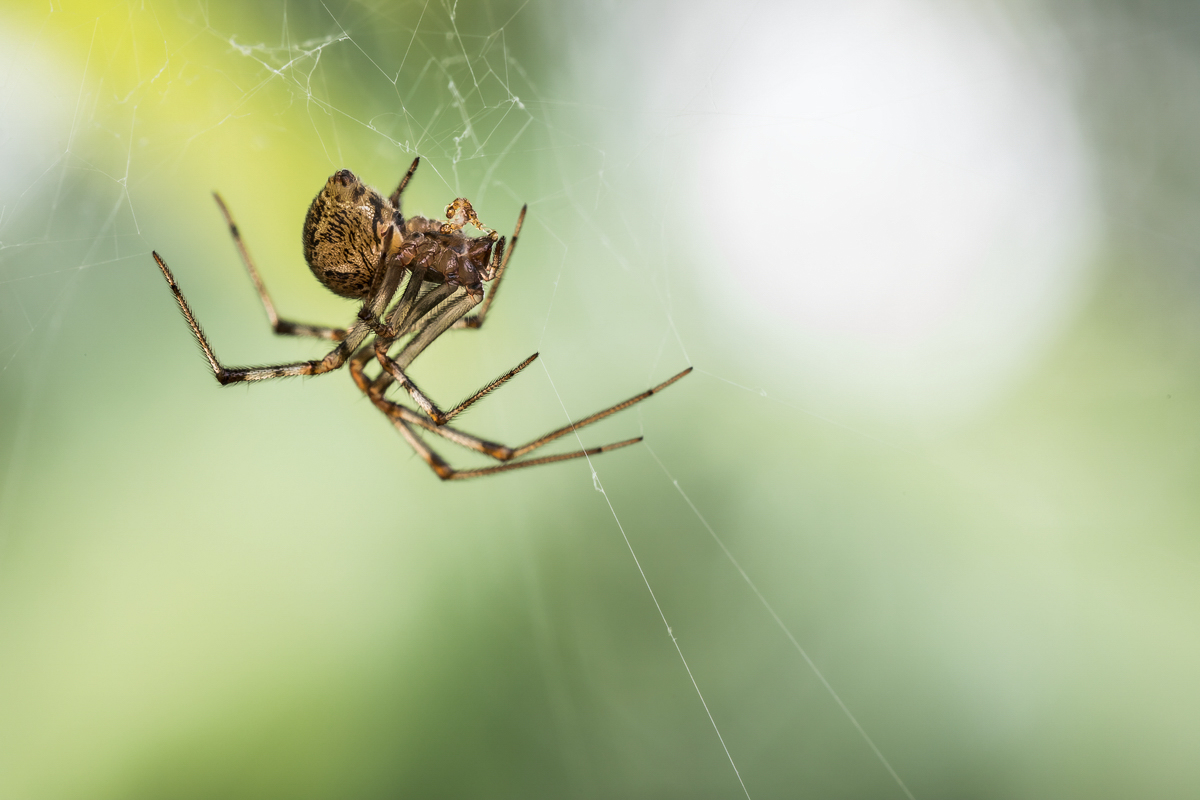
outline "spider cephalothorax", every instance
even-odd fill
[[[487,236],[469,237],[461,230],[467,221],[480,225],[469,202],[460,197],[447,208],[448,224],[420,217],[412,217],[405,222],[403,241],[398,251],[402,262],[411,268],[424,264],[430,271],[425,280],[443,280],[452,286],[463,286],[471,294],[482,300],[483,283],[495,277],[497,264],[503,257],[504,239],[491,230]]]
[[[414,216],[405,220],[400,213],[400,197],[420,161],[416,160],[391,196],[385,198],[346,169],[333,174],[311,204],[303,228],[304,256],[314,275],[335,294],[362,301],[357,317],[348,329],[300,324],[279,318],[224,202],[216,198],[276,333],[328,339],[339,344],[321,360],[262,367],[226,367],[220,363],[164,260],[152,253],[217,380],[223,384],[290,376],[322,374],[348,364],[356,385],[393,424],[410,445],[443,480],[476,477],[519,468],[592,455],[636,443],[641,437],[581,451],[515,461],[535,449],[648,398],[690,372],[689,368],[649,390],[515,448],[488,441],[447,426],[447,422],[519,373],[537,358],[537,352],[444,413],[413,382],[405,370],[440,335],[451,328],[480,329],[515,247],[526,209],[522,209],[507,252],[504,238],[482,224],[468,200],[460,197],[447,206],[445,222]],[[507,464],[471,470],[454,470],[416,434],[418,428]],[[421,409],[419,413],[385,396],[392,384],[402,386]],[[380,365],[380,373],[372,378],[365,371],[372,360]],[[485,233],[471,238],[463,230],[469,223]],[[491,281],[491,288],[484,299],[483,283]]]

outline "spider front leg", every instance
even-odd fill
[[[273,330],[276,334],[327,339],[333,341],[341,341],[346,335],[345,329],[296,323],[279,317],[263,282],[240,235],[239,230],[225,204],[219,194],[214,191],[213,195],[226,221],[235,244],[259,295]]]
[[[404,388],[416,402],[436,424],[443,425],[479,400],[497,389],[524,369],[539,356],[535,353],[516,366],[486,384],[448,412],[444,412],[420,390],[404,370],[431,342],[453,325],[475,305],[476,300],[467,293],[443,306],[458,290],[446,283],[429,292],[409,310],[409,304],[426,270],[419,268],[412,272],[402,298],[389,314],[385,328],[376,331],[375,352],[383,371],[374,383],[374,388],[382,394],[393,380]],[[415,330],[416,335],[394,360],[387,352],[397,338]]]
[[[263,367],[224,367],[217,358],[196,318],[167,265],[155,251],[151,253],[175,297],[177,303],[218,382],[224,385],[231,383],[262,380],[283,377],[322,374],[341,367],[378,325],[377,319],[396,290],[403,273],[403,267],[388,256],[386,240],[378,268],[386,270],[377,290],[365,299],[358,318],[335,348],[319,361],[307,361]],[[386,239],[390,240],[390,230]]]
[[[389,344],[381,340],[376,340],[376,357],[387,373],[395,380],[398,385],[406,389],[417,405],[438,425],[444,425],[464,411],[476,402],[492,392],[514,377],[538,358],[539,354],[535,353],[516,366],[486,384],[448,412],[442,412],[415,384],[404,372],[395,361],[388,357],[386,351]]]

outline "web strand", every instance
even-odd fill
[[[854,727],[909,800],[915,800],[915,797],[883,754],[787,626],[690,498],[649,445],[643,443],[661,469],[707,531],[765,609]]]
[[[750,795],[722,734],[702,693],[645,572],[624,528],[590,458],[586,457],[595,488],[604,498],[610,510],[638,571],[683,665],[730,764],[745,795],[750,800]],[[570,424],[572,420],[543,359],[542,366]],[[581,449],[586,449],[577,431],[574,434]]]

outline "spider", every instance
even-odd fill
[[[346,329],[295,323],[279,316],[223,200],[213,193],[275,333],[338,342],[323,359],[262,367],[227,367],[220,363],[168,266],[156,252],[151,253],[218,382],[223,385],[283,377],[324,374],[347,364],[355,384],[390,421],[413,449],[442,480],[466,479],[603,453],[640,442],[640,437],[575,452],[518,460],[557,439],[645,400],[692,372],[690,367],[651,389],[517,447],[498,444],[450,427],[447,423],[521,372],[539,356],[537,352],[444,412],[407,375],[411,363],[447,329],[481,329],[517,243],[527,207],[522,208],[507,250],[505,238],[481,223],[469,200],[458,198],[446,207],[446,222],[415,216],[405,219],[401,213],[400,197],[419,165],[418,157],[388,199],[344,169],[333,174],[313,201],[305,218],[302,240],[305,258],[314,276],[336,295],[362,301],[357,316]],[[418,428],[504,463],[486,468],[455,470],[417,435]],[[393,383],[405,389],[419,410],[414,410],[385,396]],[[380,366],[379,374],[371,378],[366,369],[374,359]],[[464,230],[470,224],[484,235],[468,236]],[[483,284],[491,283],[485,299]]]

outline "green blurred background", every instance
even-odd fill
[[[945,3],[898,0],[798,4],[469,2],[56,3],[0,6],[0,798],[767,797],[921,798],[1176,797],[1200,795],[1200,502],[1200,227],[1200,6],[1182,1]],[[457,484],[441,484],[343,375],[222,388],[213,381],[149,255],[163,254],[226,363],[272,363],[320,356],[321,345],[272,336],[209,193],[222,192],[284,316],[344,325],[356,310],[315,285],[299,253],[302,215],[329,173],[346,166],[387,192],[417,154],[423,159],[405,208],[433,216],[461,194],[503,233],[526,201],[530,214],[502,296],[483,332],[446,335],[415,367],[417,381],[448,403],[537,350],[542,360],[463,419],[462,428],[513,445],[695,366],[683,383],[581,435],[587,445],[645,434],[645,444],[600,457]],[[436,442],[455,466],[479,459]]]

